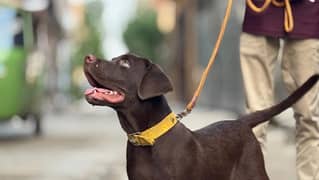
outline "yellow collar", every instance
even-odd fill
[[[153,146],[155,142],[156,139],[163,135],[173,127],[178,122],[176,118],[176,116],[173,112],[168,115],[161,121],[152,127],[149,128],[142,132],[132,133],[134,134],[128,134],[128,138],[129,142],[136,146]]]

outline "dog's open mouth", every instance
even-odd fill
[[[124,93],[115,90],[109,89],[107,88],[98,83],[90,74],[86,73],[85,74],[91,86],[93,86],[93,87],[86,90],[84,94],[89,99],[97,100],[99,101],[103,101],[114,104],[123,102],[125,98],[125,97]]]

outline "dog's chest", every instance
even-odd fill
[[[203,160],[200,163],[197,155],[195,154],[190,155],[191,153],[181,150],[177,153],[165,153],[165,151],[149,153],[147,150],[136,151],[134,150],[129,150],[127,156],[127,171],[129,180],[166,180],[186,180],[184,179],[193,180],[206,180],[212,174],[204,172],[212,172],[212,170],[208,171],[197,167],[206,167],[202,164]],[[173,148],[169,148],[169,150],[173,150]]]

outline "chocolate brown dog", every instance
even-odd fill
[[[169,79],[158,66],[145,59],[129,54],[114,58],[111,62],[98,59],[92,55],[85,57],[84,72],[89,82],[93,87],[85,92],[87,101],[94,105],[103,105],[111,107],[117,112],[121,126],[127,134],[134,135],[144,131],[156,126],[163,122],[172,124],[167,130],[148,145],[137,144],[133,141],[127,141],[127,172],[130,180],[268,180],[264,165],[263,157],[260,146],[251,129],[261,123],[266,121],[289,107],[299,99],[317,82],[319,75],[314,75],[290,96],[286,99],[273,107],[244,116],[236,120],[218,122],[196,131],[191,131],[180,122],[174,123],[174,117],[169,121],[163,120],[172,112],[163,95],[172,90],[172,85]]]

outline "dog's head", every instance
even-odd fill
[[[110,61],[99,59],[92,55],[86,56],[84,60],[84,72],[92,88],[89,88],[85,93],[86,98],[89,103],[95,105],[106,105],[114,108],[121,107],[126,107],[138,101],[144,101],[164,94],[173,90],[171,82],[158,65],[152,63],[148,60],[131,54],[127,54],[114,58]]]

